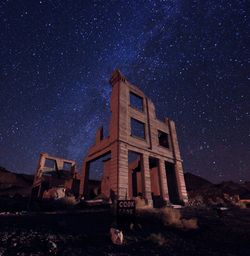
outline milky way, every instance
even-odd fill
[[[168,117],[175,120],[185,170],[217,182],[224,180],[250,180],[250,79],[248,38],[250,25],[247,19],[247,1],[75,1],[64,1],[2,0],[0,4],[0,52],[0,165],[8,169],[19,172],[34,173],[40,152],[48,152],[49,154],[77,160],[79,169],[86,151],[94,141],[95,130],[103,123],[107,124],[110,116],[109,103],[111,87],[108,81],[113,70],[118,67],[129,81],[142,89],[155,104],[159,118]]]

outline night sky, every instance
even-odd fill
[[[96,129],[103,123],[107,123],[110,117],[109,102],[111,87],[108,81],[114,69],[119,68],[129,81],[142,89],[155,104],[159,118],[168,117],[176,121],[177,131],[185,171],[194,173],[215,182],[226,180],[242,181],[250,180],[250,104],[249,34],[250,25],[247,19],[247,1],[177,1],[83,1],[73,0],[69,1],[53,0],[48,1],[22,0],[0,0],[0,165],[10,170],[18,172],[34,173],[37,165],[40,152],[47,152],[52,155],[77,160],[79,170],[88,147],[93,143]]]

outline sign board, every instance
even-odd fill
[[[121,217],[123,216],[126,217],[134,217],[135,215],[135,200],[118,200],[117,203],[117,215]]]

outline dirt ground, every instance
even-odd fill
[[[194,217],[198,219],[199,228],[195,230],[187,230],[170,226],[165,226],[157,220],[153,220],[146,218],[138,218],[137,221],[141,226],[132,231],[125,227],[124,234],[125,241],[123,246],[112,245],[109,234],[109,229],[115,218],[111,215],[109,210],[100,210],[70,212],[32,213],[28,213],[21,215],[0,215],[0,256],[23,255],[65,255],[69,256],[74,255],[117,255],[121,256],[130,255],[219,255],[227,256],[240,255],[249,255],[250,247],[250,209],[231,209],[224,212],[220,218],[214,209],[200,210],[187,208],[182,210],[182,217],[189,218]]]

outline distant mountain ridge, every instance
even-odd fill
[[[189,205],[194,206],[211,206],[220,204],[225,206],[236,205],[238,204],[238,199],[250,199],[250,182],[246,182],[241,184],[231,181],[225,181],[218,184],[214,184],[210,182],[205,179],[190,173],[185,173],[184,178],[185,176],[186,185],[188,193],[189,201]]]
[[[205,186],[211,186],[213,183],[201,177],[188,172],[186,173],[184,173],[185,183],[186,181],[186,187],[187,191],[191,191],[199,189]]]
[[[0,167],[0,196],[16,196],[14,195],[29,196],[34,177],[33,175],[25,174],[21,174],[12,172],[3,167]]]
[[[188,172],[188,173],[183,174],[186,182],[186,187],[188,192],[189,200],[197,197],[202,197],[205,202],[211,201],[211,199],[216,200],[213,198],[224,198],[226,193],[229,196],[238,195],[250,198],[250,182],[246,182],[242,184],[237,183],[232,181],[228,181],[222,182],[218,184],[214,184],[211,182],[203,178]],[[34,179],[34,175],[15,173],[8,170],[0,166],[0,196],[8,196],[12,197],[18,194],[19,195],[26,197],[30,195],[31,187]]]
[[[247,192],[250,191],[250,182],[247,181],[243,183],[238,183],[231,181],[224,181],[220,183],[216,184],[213,183],[199,176],[195,175],[191,173],[185,173],[184,176],[186,184],[187,191],[189,192],[196,191],[201,191],[199,192],[205,191],[209,192],[210,191],[215,191],[223,193],[234,194],[242,194]]]

